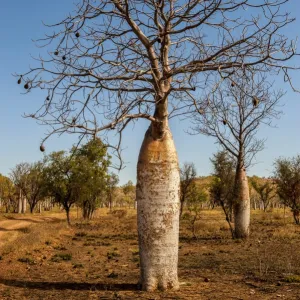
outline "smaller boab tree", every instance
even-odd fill
[[[286,158],[278,158],[275,162],[274,180],[277,186],[277,192],[282,202],[287,206],[291,208],[296,225],[300,225],[300,155],[298,155],[290,159]]]
[[[193,193],[194,187],[194,182],[197,174],[195,166],[193,163],[188,163],[186,162],[180,169],[180,217],[182,216],[184,205],[187,199],[191,196],[191,193]]]
[[[238,76],[234,76],[220,84],[210,94],[206,96],[206,100],[196,102],[195,125],[194,129],[196,133],[200,133],[214,137],[224,150],[225,150],[234,158],[236,169],[233,200],[234,222],[235,225],[234,234],[236,238],[247,238],[249,234],[250,218],[250,200],[248,182],[246,171],[251,165],[252,161],[256,154],[264,148],[264,140],[256,139],[258,130],[261,124],[271,125],[272,119],[279,117],[280,113],[277,109],[279,101],[283,95],[283,91],[275,92],[271,83],[268,83],[264,77],[256,77],[251,73],[243,72]]]

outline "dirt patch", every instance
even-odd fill
[[[88,223],[80,222],[70,227],[64,222],[48,222],[32,223],[29,232],[20,232],[13,242],[8,242],[0,253],[0,299],[146,299],[300,299],[300,227],[293,225],[291,216],[286,219],[278,218],[278,212],[265,214],[261,212],[252,214],[252,234],[248,241],[232,240],[221,211],[205,211],[197,226],[197,239],[193,239],[188,220],[182,221],[180,230],[179,275],[181,286],[178,292],[167,292],[147,293],[139,291],[139,267],[138,244],[136,230],[136,216],[131,211],[121,219],[103,212],[98,219]]]

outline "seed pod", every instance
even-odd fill
[[[54,53],[54,54],[56,57],[59,53],[57,49]]]
[[[223,125],[227,125],[227,122],[224,118],[222,122],[223,122]]]
[[[231,87],[234,87],[235,85],[235,83],[233,81],[231,84]]]
[[[162,43],[162,38],[160,37],[157,39],[158,43]]]
[[[80,37],[80,33],[78,32],[76,32],[75,35],[78,39]]]
[[[74,125],[76,122],[76,118],[74,116],[72,119],[72,124]]]
[[[41,144],[40,147],[40,151],[43,152],[45,151],[45,148],[43,144]]]
[[[66,55],[62,56],[62,60],[66,61],[64,60],[66,60],[66,56],[64,56]]]
[[[28,89],[29,88],[29,84],[27,82],[24,86],[25,89]]]
[[[49,101],[50,100],[50,96],[47,96],[46,100]]]
[[[252,102],[254,107],[256,107],[259,103],[259,99],[258,98],[254,96]]]
[[[17,82],[19,84],[21,84],[22,79],[20,78],[22,77],[20,77]]]

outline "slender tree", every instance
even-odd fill
[[[235,170],[235,163],[226,151],[222,151],[215,154],[211,160],[214,169],[213,174],[213,180],[210,187],[210,196],[212,201],[217,205],[221,206],[224,213],[232,235],[232,238],[235,238],[235,234],[234,230],[232,226],[232,219],[234,192]]]
[[[67,219],[68,224],[71,225],[70,216],[70,210],[72,206],[79,199],[78,195],[80,191],[80,184],[77,179],[77,173],[74,174],[74,166],[76,166],[74,162],[74,156],[70,157],[67,153],[63,151],[54,152],[45,157],[45,167],[44,176],[46,192],[46,195],[53,198],[55,202],[61,205],[64,209],[66,213]]]
[[[45,101],[37,112],[29,115],[43,124],[50,125],[53,130],[43,141],[54,133],[102,134],[103,141],[107,132],[115,128],[121,137],[124,129],[131,121],[141,118],[151,121],[139,154],[137,181],[138,224],[140,253],[141,283],[144,290],[179,288],[177,274],[179,218],[179,171],[176,151],[168,124],[168,118],[182,113],[195,99],[195,90],[209,88],[210,77],[216,74],[220,79],[229,78],[238,69],[269,73],[271,71],[284,73],[286,80],[290,81],[288,60],[296,55],[294,43],[281,34],[281,30],[295,20],[280,9],[289,0],[264,0],[258,3],[254,0],[192,0],[188,1],[164,0],[105,0],[97,2],[92,0],[80,0],[76,12],[50,27],[50,31],[38,46],[45,46],[49,51],[49,57],[39,58],[41,64],[19,75],[18,83],[22,83],[28,91],[39,88],[45,91]],[[119,155],[120,143],[112,145],[109,138],[110,145]]]
[[[134,186],[132,181],[130,180],[124,185],[123,185],[122,189],[127,201],[129,204],[132,203],[134,204],[134,209],[135,207],[135,200],[136,202],[135,196],[136,192],[135,191],[135,186]]]
[[[117,175],[113,173],[112,173],[107,176],[106,189],[108,202],[110,210],[112,213],[113,201],[117,187],[118,183],[119,183],[119,179]]]
[[[107,188],[108,168],[110,164],[110,157],[107,153],[107,149],[99,138],[91,140],[86,144],[79,148],[73,149],[74,161],[74,165],[72,169],[75,179],[78,183],[79,187],[77,196],[78,198],[78,203],[82,209],[84,219],[91,219],[95,211],[99,206],[100,202],[105,196]]]
[[[253,177],[252,177],[250,182],[252,186],[259,196],[259,198],[263,206],[263,209],[265,213],[267,209],[270,205],[273,198],[274,199],[276,195],[276,191],[275,193],[276,188],[273,183],[271,179],[260,180],[255,176]]]
[[[275,164],[274,179],[277,186],[277,192],[283,204],[291,208],[296,225],[300,225],[300,155],[297,156],[290,159],[284,158],[280,158],[276,160]]]
[[[36,206],[37,206],[38,202],[42,200],[44,196],[44,183],[43,179],[44,163],[41,161],[32,164],[24,163],[18,164],[12,171],[12,178],[14,179],[15,183],[21,190],[29,205],[30,211],[32,214]]]
[[[197,174],[195,166],[193,163],[184,163],[184,164],[180,169],[180,217],[182,216],[184,205],[187,199],[193,191],[194,187],[194,182]]]
[[[264,145],[264,140],[257,139],[257,133],[261,124],[271,125],[272,120],[279,117],[278,103],[283,95],[282,91],[276,92],[272,91],[272,84],[267,83],[265,77],[255,79],[251,74],[250,78],[241,73],[240,77],[236,76],[232,77],[232,82],[226,82],[218,87],[214,92],[207,96],[208,98],[197,105],[197,111],[195,117],[195,131],[210,136],[214,137],[217,141],[235,160],[236,171],[235,176],[233,208],[234,212],[235,234],[235,238],[244,238],[248,237],[250,228],[250,199],[248,181],[246,171],[251,165],[253,159],[257,153],[263,149]]]

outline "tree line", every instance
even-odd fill
[[[21,163],[15,166],[8,177],[0,175],[0,203],[5,212],[17,212],[21,213],[26,211],[28,205],[32,214],[36,209],[41,210],[42,205],[45,210],[49,210],[54,204],[58,205],[64,209],[66,213],[68,223],[70,223],[70,208],[75,205],[81,208],[83,219],[91,219],[96,209],[97,208],[104,205],[112,209],[113,203],[117,200],[124,205],[134,205],[134,187],[131,181],[130,181],[118,190],[119,177],[115,174],[108,171],[111,164],[111,157],[107,152],[107,148],[100,139],[96,138],[79,147],[74,147],[68,151],[61,151],[53,152],[46,156],[40,161],[32,163]]]

